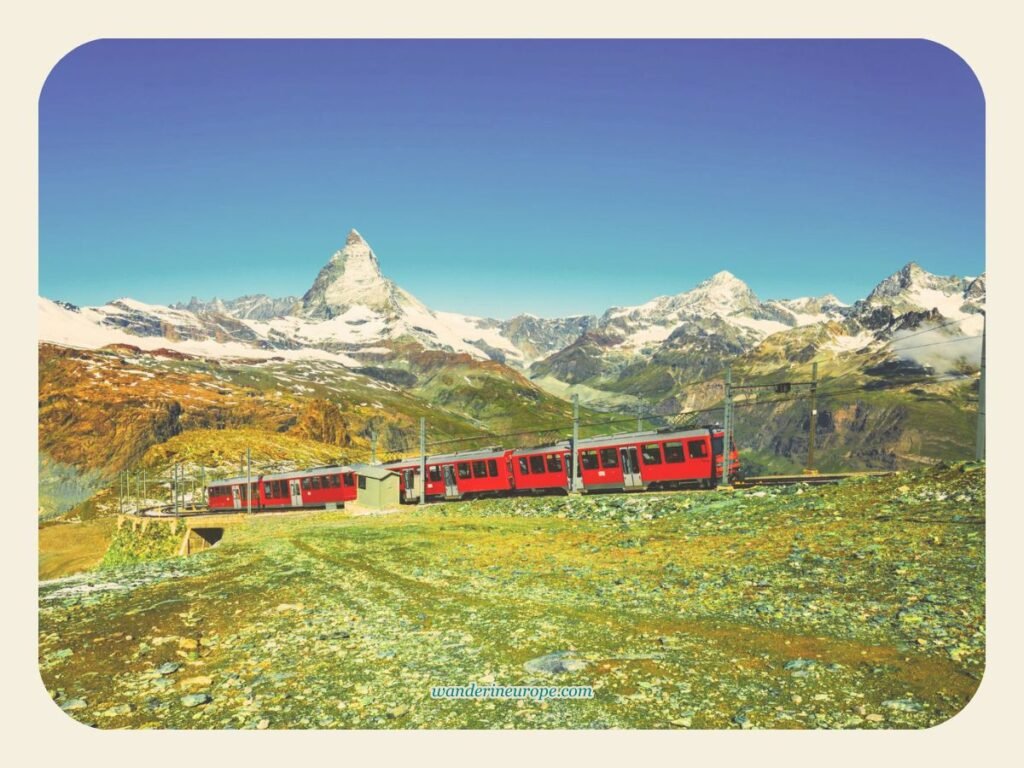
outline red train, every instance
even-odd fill
[[[355,473],[351,467],[330,466],[308,470],[256,476],[250,483],[253,510],[265,510],[277,508],[324,508],[331,504],[339,504],[356,499],[356,482]],[[207,487],[207,500],[209,509],[215,511],[248,510],[246,480],[244,476],[210,483]]]
[[[702,429],[635,432],[580,440],[577,449],[576,473],[583,491],[637,490],[697,487],[713,487],[721,479],[724,435],[720,428],[708,427]],[[526,493],[568,492],[570,485],[570,445],[568,441],[529,449],[506,450],[499,448],[426,457],[426,499],[458,499]],[[419,459],[411,458],[383,465],[399,474],[403,502],[413,503],[420,499]],[[740,469],[738,452],[734,443],[730,455],[730,476],[736,476]]]

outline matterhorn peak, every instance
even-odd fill
[[[377,258],[370,246],[357,230],[353,229],[348,233],[344,247],[333,254],[329,262],[321,270],[313,285],[303,298],[303,312],[315,316],[332,317],[343,313],[354,306],[362,306],[380,310],[390,308],[393,289],[392,284],[382,276]]]

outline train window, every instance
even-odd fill
[[[723,436],[714,436],[712,443],[713,451],[716,456],[722,455],[723,451]],[[735,448],[735,443],[733,440],[733,448]]]
[[[358,475],[358,489],[366,489],[366,478],[362,475]]]
[[[547,470],[550,472],[562,472],[563,469],[561,457],[557,454],[549,454],[546,459],[547,465]]]
[[[307,491],[311,489],[311,480],[308,476],[302,479],[302,488]]]
[[[688,442],[688,450],[690,458],[703,458],[708,455],[707,444],[702,440],[692,440]]]
[[[267,498],[275,498],[275,483],[271,482],[264,482],[264,493]]]
[[[427,468],[427,472],[429,481],[433,482],[437,482],[441,480],[441,473],[439,465],[433,465]]]
[[[467,462],[460,462],[457,466],[459,479],[471,479],[470,464]]]
[[[487,462],[488,469],[488,473],[490,477],[498,477],[498,467],[496,459],[489,459]]]
[[[473,474],[474,478],[487,478],[487,473],[486,462],[482,460],[472,462]]]
[[[588,450],[581,453],[581,465],[583,469],[592,470],[598,468],[598,458],[596,450]]]
[[[321,476],[314,476],[311,478],[312,482],[312,486],[313,490],[321,490]]]
[[[354,477],[352,473],[348,473],[343,476],[344,480],[344,485],[350,487],[354,485]]]
[[[529,457],[531,472],[535,474],[546,472],[545,468],[544,457],[541,455],[534,455]]]
[[[618,466],[618,450],[615,448],[605,448],[600,450],[601,463],[603,468],[614,468]]]
[[[664,449],[665,461],[668,463],[680,463],[684,461],[684,457],[682,443],[678,441],[664,443]]]
[[[661,449],[660,444],[656,443],[642,445],[641,452],[643,463],[649,465],[657,465],[662,463]]]
[[[519,457],[518,461],[520,473],[525,475],[530,474],[529,466],[528,461],[526,457]]]

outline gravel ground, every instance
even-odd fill
[[[40,668],[55,703],[81,722],[105,728],[922,728],[942,722],[961,710],[977,687],[984,668],[984,468],[963,464],[921,472],[814,487],[794,486],[746,491],[508,499],[430,506],[387,516],[346,517],[343,513],[252,521],[200,555],[103,570],[40,584]],[[590,700],[432,700],[430,687],[472,684],[593,686]]]

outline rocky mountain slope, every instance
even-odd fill
[[[122,297],[99,307],[83,307],[39,297],[41,466],[50,499],[78,498],[125,466],[140,461],[149,447],[189,430],[250,428],[294,433],[311,401],[326,400],[339,409],[338,425],[325,442],[365,449],[370,422],[388,429],[392,448],[411,447],[419,415],[428,415],[437,434],[453,438],[567,424],[570,394],[601,410],[642,410],[657,424],[720,419],[723,371],[731,365],[735,381],[806,380],[811,361],[818,361],[822,387],[819,445],[822,461],[838,466],[895,466],[968,452],[986,279],[936,276],[911,263],[880,282],[866,298],[848,306],[832,296],[763,300],[731,272],[719,272],[692,289],[635,306],[610,308],[600,316],[483,318],[433,310],[383,275],[376,253],[354,229],[300,298],[253,296],[157,306]],[[737,411],[737,425],[748,453],[764,466],[797,466],[806,450],[807,401],[794,398]]]

